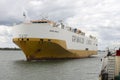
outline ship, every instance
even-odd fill
[[[74,28],[67,26],[64,25],[63,22],[57,23],[53,21],[45,19],[41,19],[43,20],[32,20],[28,22],[24,22],[20,24],[14,26],[13,29],[13,42],[19,47],[20,47],[24,54],[25,54],[26,58],[28,61],[33,60],[50,59],[68,59],[83,58],[88,57],[92,55],[96,55],[97,53],[97,48],[98,46],[96,37],[89,35],[91,36],[86,36],[84,32],[76,28]]]
[[[99,76],[99,80],[120,80],[120,47],[118,50],[112,51],[108,51],[108,54],[102,59],[103,63],[102,64],[102,68]]]

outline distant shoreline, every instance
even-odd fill
[[[22,50],[19,48],[0,48],[0,50]]]

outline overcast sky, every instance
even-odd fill
[[[14,23],[19,23],[24,21],[23,12],[26,12],[27,15],[30,20],[40,19],[43,17],[48,17],[48,19],[56,21],[63,20],[64,23],[72,27],[75,27],[80,29],[86,33],[97,37],[98,39],[99,50],[100,49],[105,49],[107,46],[112,45],[118,44],[120,40],[120,0],[0,0],[0,47],[17,47],[13,44],[12,39],[12,28]]]

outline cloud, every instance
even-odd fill
[[[0,25],[0,47],[17,47],[13,44],[12,39],[12,27],[3,25]]]
[[[12,25],[15,23],[20,23],[24,21],[23,13],[25,9],[25,11],[29,19],[40,19],[46,17],[48,17],[48,19],[56,21],[61,20],[63,20],[65,24],[70,25],[68,26],[79,28],[88,34],[91,34],[97,37],[98,39],[99,45],[99,49],[103,49],[109,44],[119,40],[120,32],[119,33],[120,27],[119,29],[120,23],[120,11],[119,9],[120,5],[120,1],[116,0],[76,0],[36,0],[1,0],[0,3],[0,24],[3,25]],[[11,33],[4,32],[4,34],[0,33],[1,36],[4,35],[9,34]],[[3,37],[3,38],[1,37],[1,40],[3,41],[7,40],[7,39]],[[7,30],[8,27],[4,29]],[[0,30],[3,31],[5,30]],[[8,37],[10,37],[9,35]]]

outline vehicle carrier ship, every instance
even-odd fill
[[[27,22],[22,23],[13,27],[13,42],[20,47],[23,51],[25,55],[27,60],[33,60],[50,59],[58,59],[75,58],[80,58],[89,57],[89,56],[97,54],[97,39],[94,37],[90,35],[89,37],[85,36],[85,33],[78,29],[74,28],[74,29],[71,27],[65,26],[62,22],[58,24],[52,21],[44,19],[45,20],[35,20]]]

